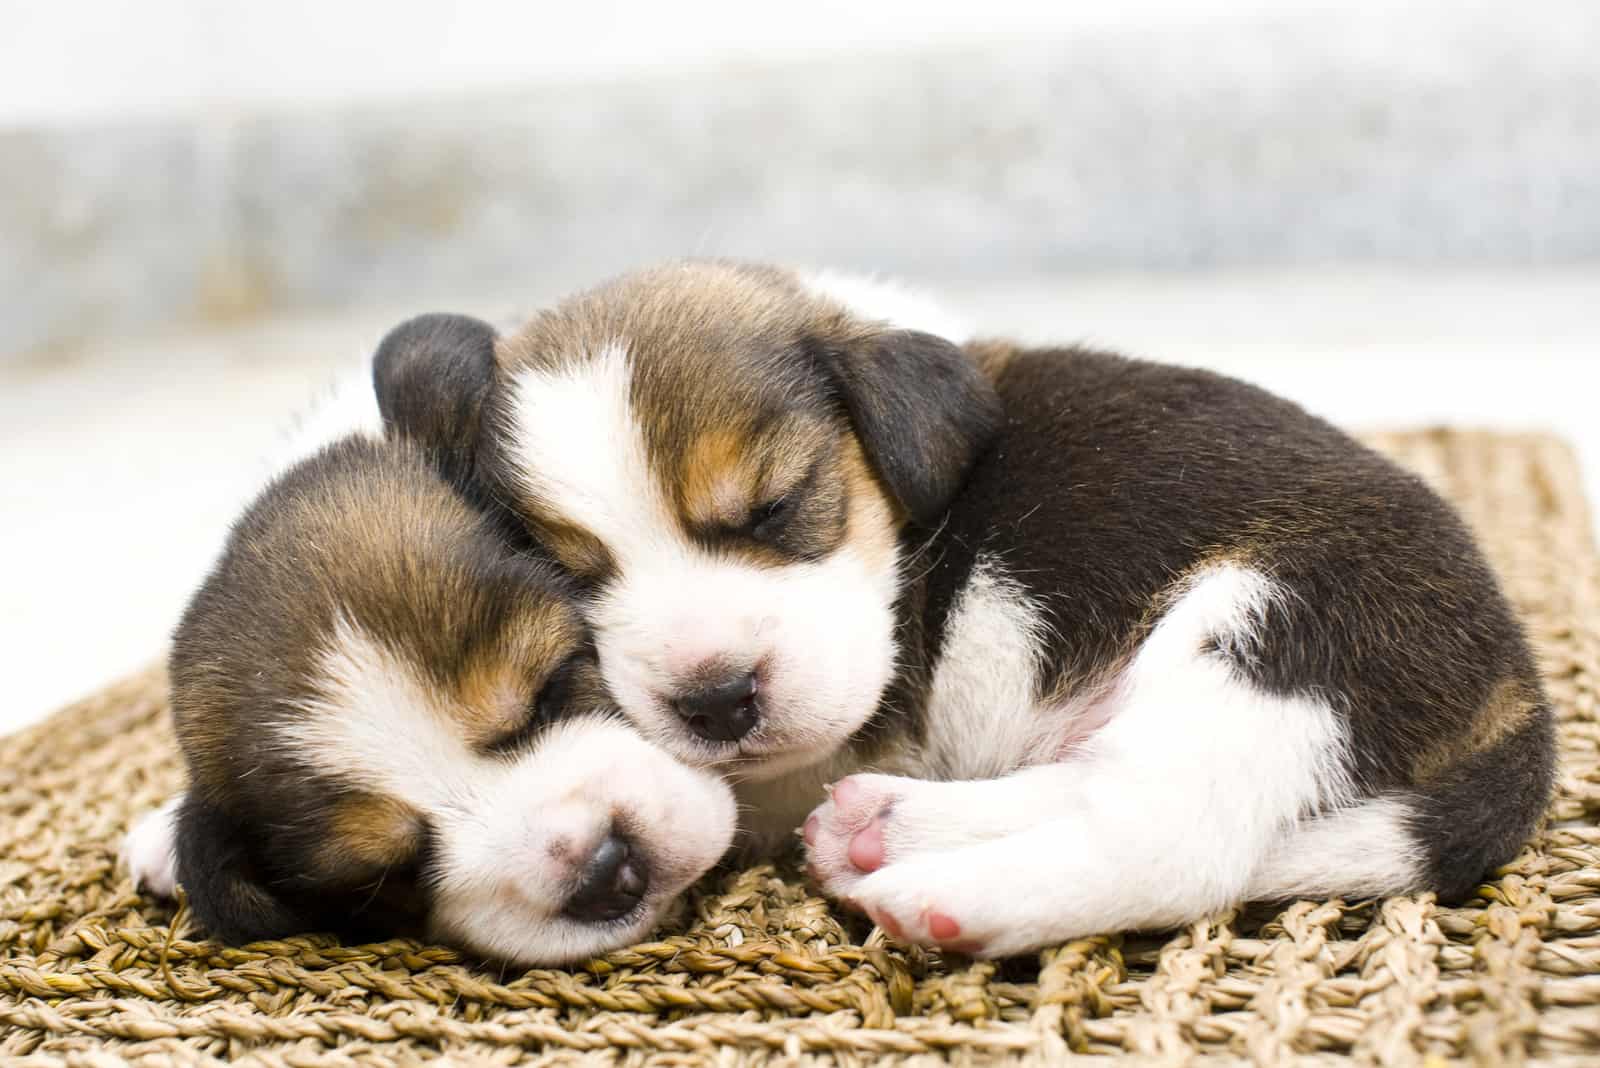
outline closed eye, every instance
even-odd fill
[[[736,532],[767,545],[781,542],[798,515],[804,511],[802,505],[807,495],[813,491],[821,474],[824,457],[816,457],[802,478],[792,483],[786,490],[751,509],[745,522]]]
[[[784,526],[793,512],[794,494],[790,493],[752,509],[744,530],[751,537],[760,541],[771,541],[781,534]]]
[[[510,754],[520,751],[545,728],[561,719],[567,711],[572,699],[579,669],[586,662],[595,658],[592,650],[585,646],[574,652],[547,676],[539,691],[530,703],[524,720],[518,728],[489,745],[491,751],[498,754]]]

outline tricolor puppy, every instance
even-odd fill
[[[467,492],[479,404],[469,388],[448,393],[462,405],[439,404],[414,390],[415,354],[427,351],[429,387],[458,373],[481,382],[492,353],[493,332],[469,320],[430,316],[396,329],[379,350],[374,369],[382,421],[369,383],[358,383],[346,419],[362,428],[316,450],[271,483],[235,525],[225,551],[192,601],[174,637],[170,663],[175,724],[190,774],[189,794],[135,830],[129,848],[136,876],[157,891],[183,883],[197,916],[212,933],[234,942],[317,929],[384,937],[409,929],[522,964],[569,961],[634,941],[652,927],[661,909],[726,851],[734,824],[733,797],[719,779],[683,766],[643,740],[608,700],[569,579],[513,539]],[[676,826],[684,810],[706,817],[688,827]]]
[[[1085,351],[970,342],[919,302],[873,284],[731,263],[679,263],[627,276],[571,298],[496,343],[476,473],[583,584],[601,669],[612,694],[642,733],[689,764],[722,770],[737,782],[757,849],[797,826],[839,775],[870,767],[840,782],[804,826],[821,882],[905,939],[1000,955],[1104,930],[1177,924],[1242,899],[1432,891],[1456,897],[1514,854],[1538,819],[1552,787],[1552,717],[1520,629],[1460,518],[1421,482],[1294,405],[1227,378]],[[711,825],[724,808],[684,809],[679,826]]]

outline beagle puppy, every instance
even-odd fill
[[[126,850],[137,881],[168,896],[180,882],[204,928],[233,943],[320,929],[373,938],[412,930],[503,960],[533,965],[579,960],[643,937],[680,892],[727,851],[735,820],[732,795],[720,778],[679,762],[644,740],[613,707],[602,682],[573,583],[473,493],[473,446],[492,357],[492,332],[469,320],[435,316],[410,321],[384,339],[369,371],[312,422],[303,457],[272,481],[246,510],[175,632],[170,658],[173,716],[189,775],[189,791],[135,827]]]
[[[969,338],[944,315],[903,291],[860,280],[728,262],[680,262],[629,274],[569,298],[493,344],[493,360],[429,393],[439,405],[468,385],[482,403],[474,476],[574,577],[606,686],[638,733],[688,766],[722,774],[739,792],[746,852],[769,852],[801,823],[816,878],[903,940],[1002,956],[1097,932],[1176,925],[1241,900],[1432,891],[1458,898],[1520,848],[1553,789],[1553,717],[1521,630],[1462,519],[1421,481],[1296,406],[1237,380],[1078,348],[1033,348]],[[676,826],[712,837],[725,807],[684,808]]]

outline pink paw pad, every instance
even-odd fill
[[[943,950],[974,957],[982,955],[984,944],[980,939],[960,939],[962,928],[956,920],[948,915],[931,910],[925,917],[929,934]]]
[[[903,928],[892,914],[886,911],[868,909],[868,917],[887,934],[899,941],[906,941]]]
[[[887,818],[887,810],[872,818],[868,825],[851,838],[847,851],[847,856],[851,864],[859,871],[866,873],[874,872],[883,866],[885,859],[884,829]]]

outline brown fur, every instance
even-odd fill
[[[818,373],[821,365],[872,348],[882,331],[846,316],[839,308],[805,294],[787,274],[770,269],[722,263],[675,264],[618,279],[545,312],[496,347],[499,375],[509,385],[525,370],[550,371],[591,358],[612,344],[627,344],[636,374],[632,398],[652,470],[684,530],[703,543],[769,563],[826,555],[846,537],[861,537],[863,550],[880,558],[888,551],[882,512],[905,513],[865,456],[839,399],[841,390]],[[540,502],[520,494],[502,459],[497,473],[492,459],[499,443],[493,420],[482,450],[500,490],[562,561],[590,578],[602,572],[603,549]],[[762,506],[787,496],[797,509],[780,544],[747,536]]]
[[[515,552],[489,520],[440,477],[436,454],[408,442],[351,438],[297,465],[267,489],[237,523],[222,557],[191,603],[175,635],[171,661],[175,726],[193,780],[180,820],[178,871],[207,927],[232,940],[321,926],[349,930],[365,921],[386,929],[426,911],[427,827],[407,806],[312,764],[290,727],[309,716],[326,715],[340,692],[324,678],[324,659],[348,627],[372,638],[416,672],[467,744],[490,756],[541,728],[544,715],[565,712],[535,707],[550,677],[565,667],[582,685],[563,687],[563,696],[596,708],[599,673],[585,655],[586,632],[568,582],[547,564]]]
[[[403,864],[415,856],[423,840],[425,825],[420,815],[398,799],[370,794],[357,794],[339,799],[333,804],[328,826],[328,836],[317,856],[318,865],[336,878],[353,863],[363,869],[381,869]]]
[[[1489,752],[1523,729],[1541,713],[1543,698],[1537,687],[1530,686],[1526,680],[1504,679],[1486,698],[1465,734],[1430,738],[1427,745],[1418,753],[1412,773],[1417,782],[1425,784],[1435,781],[1452,768],[1459,766],[1474,754]]]

